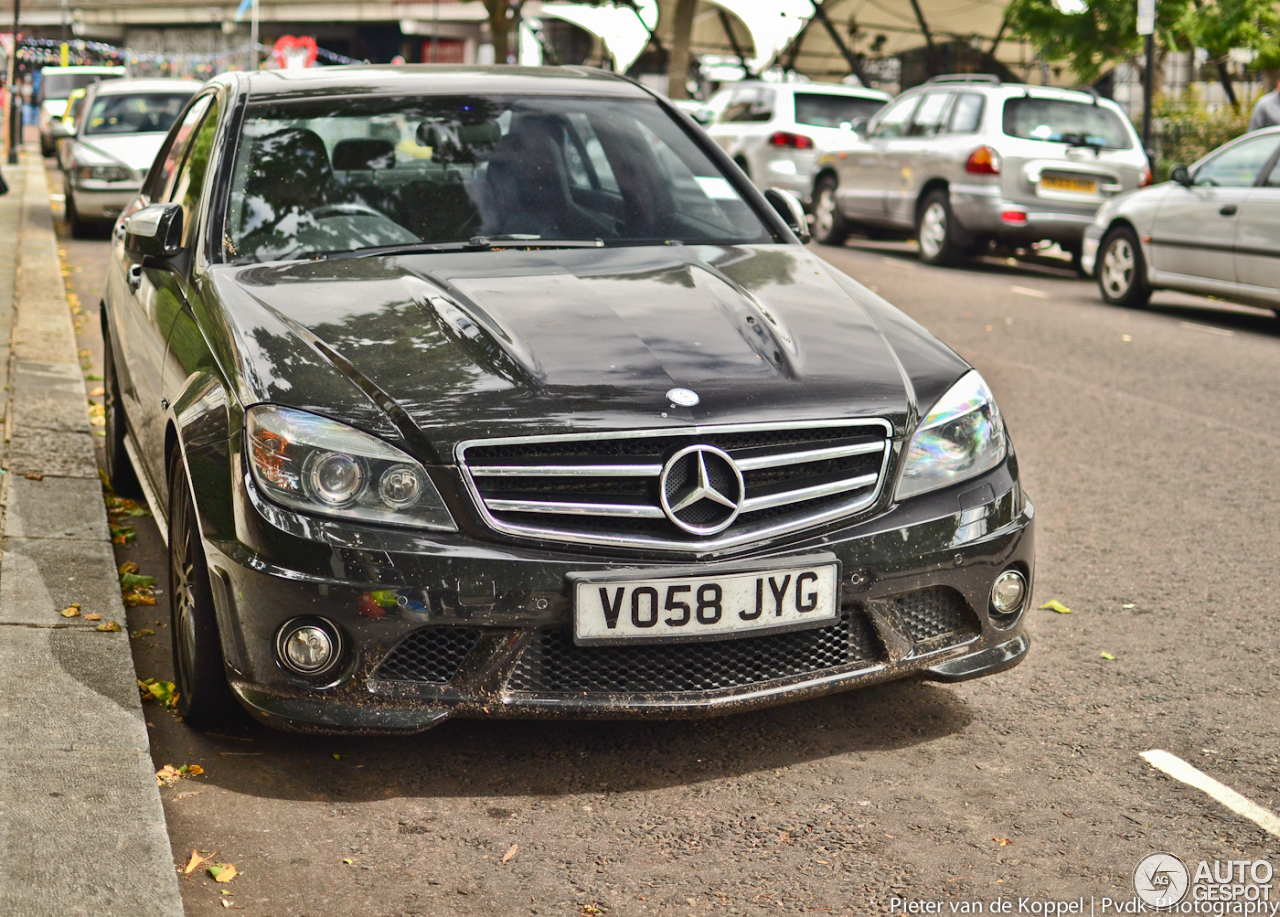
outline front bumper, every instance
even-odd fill
[[[1082,242],[1081,269],[1086,276],[1095,276],[1096,261],[1104,228],[1092,223],[1085,231]]]
[[[103,182],[88,180],[77,180],[72,186],[76,211],[82,218],[93,219],[114,220],[137,195],[141,184],[122,182]]]
[[[950,189],[950,203],[953,214],[963,228],[976,237],[989,238],[1016,244],[1029,244],[1048,239],[1071,247],[1079,244],[1086,229],[1094,220],[1097,206],[1061,205],[1054,207],[1054,202],[1040,201],[1030,204],[1008,200],[1003,197],[998,186],[954,184]],[[1009,221],[1002,216],[1007,213],[1019,213],[1025,217],[1021,221]]]
[[[247,538],[206,544],[220,629],[232,689],[256,718],[277,728],[326,732],[413,732],[450,717],[689,717],[742,711],[910,676],[953,682],[999,671],[1021,662],[1029,646],[1020,615],[1030,603],[1030,588],[1019,613],[997,621],[988,610],[994,577],[1012,565],[1034,582],[1033,509],[1005,465],[984,477],[896,507],[876,518],[833,532],[736,556],[733,565],[830,551],[841,561],[840,623],[827,628],[706,643],[636,647],[575,647],[567,634],[573,618],[566,575],[644,565],[659,568],[688,561],[653,562],[480,542],[461,536],[367,534],[325,544],[297,527],[308,523],[249,494],[236,527]],[[302,615],[324,617],[341,629],[350,650],[338,674],[322,685],[289,675],[274,657],[275,634],[286,621]],[[271,543],[273,560],[245,545]],[[786,653],[794,662],[789,669],[776,663]]]

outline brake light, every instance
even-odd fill
[[[1026,225],[1028,218],[1026,212],[1018,210],[1006,210],[1001,213],[1001,218],[1003,222],[1015,225]]]
[[[813,140],[809,137],[785,131],[776,131],[768,139],[768,143],[772,146],[799,149],[812,149],[815,145]]]
[[[1000,173],[1000,158],[998,153],[989,146],[982,146],[972,151],[965,164],[965,171],[971,173],[996,175]]]
[[[1140,177],[1138,185],[1140,187],[1145,187],[1151,184],[1153,179],[1151,168],[1148,164],[1144,169]]]

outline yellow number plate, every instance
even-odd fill
[[[1093,180],[1054,176],[1042,176],[1041,181],[1041,188],[1054,191],[1062,191],[1085,194],[1095,194],[1097,189],[1097,182]]]

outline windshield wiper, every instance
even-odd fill
[[[1083,147],[1098,150],[1106,149],[1109,145],[1104,141],[1100,141],[1095,138],[1089,137],[1080,133],[1065,133],[1060,135],[1059,142],[1065,143],[1070,147]]]
[[[545,249],[568,248],[596,248],[605,247],[602,239],[585,240],[543,239],[532,235],[508,234],[491,236],[476,236],[465,242],[432,243],[428,242],[363,249],[347,253],[336,253],[329,257],[372,257],[427,253],[440,253],[462,251],[486,251],[494,249]]]

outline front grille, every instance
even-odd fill
[[[638,646],[576,646],[568,630],[543,631],[527,648],[507,685],[511,691],[534,693],[600,693],[609,694],[698,692],[740,687],[862,663],[871,665],[878,660],[877,643],[863,614],[848,608],[838,622],[823,628],[708,643],[691,643]]]
[[[709,427],[585,436],[526,437],[463,443],[458,454],[485,520],[496,530],[513,535],[590,544],[681,550],[734,546],[846,517],[872,507],[879,495],[890,452],[888,423],[875,420],[744,427]],[[682,508],[680,502],[703,482],[725,499],[701,498]]]
[[[962,595],[949,587],[936,586],[899,595],[892,601],[892,609],[901,630],[909,636],[913,643],[923,643],[944,636],[978,634],[980,627],[979,623]]]
[[[451,680],[479,638],[480,632],[474,629],[460,628],[432,627],[416,630],[398,644],[376,670],[374,678],[384,680],[443,685]]]

